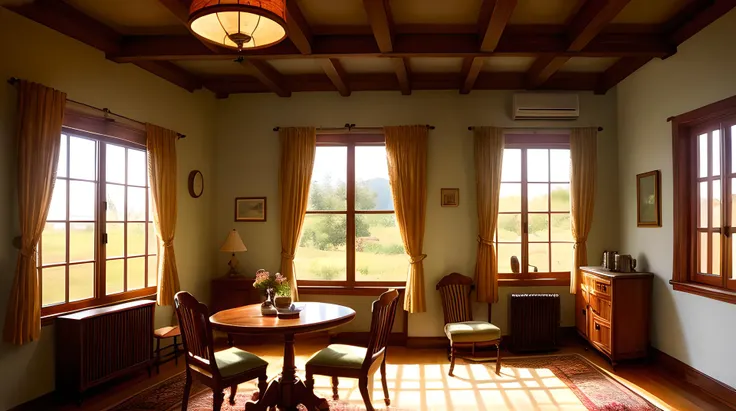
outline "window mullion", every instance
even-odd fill
[[[96,298],[102,298],[105,296],[106,276],[106,244],[102,241],[106,232],[106,213],[107,209],[106,196],[106,145],[102,142],[98,142],[99,147],[98,152],[99,157],[97,162],[98,168],[98,177],[97,220],[95,226],[95,235],[96,275],[95,282]]]
[[[730,228],[732,219],[731,210],[731,193],[730,178],[732,167],[730,132],[729,128],[723,123],[720,125],[721,145],[721,197],[721,271],[724,289],[728,287],[728,280],[731,276],[732,261]]]
[[[346,268],[346,279],[349,287],[355,287],[355,260],[356,256],[355,245],[355,217],[356,219],[355,210],[355,146],[354,142],[349,142],[347,146],[347,170],[346,183],[347,209],[346,218],[347,222],[346,227],[346,257],[347,261]]]
[[[527,178],[527,149],[522,147],[521,152],[521,202],[522,245],[521,248],[521,270],[520,270],[522,277],[529,277],[528,234],[528,201]]]

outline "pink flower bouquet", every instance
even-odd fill
[[[290,287],[287,278],[279,273],[272,274],[264,269],[259,269],[256,273],[255,280],[253,286],[266,292],[266,290],[271,289],[275,291],[276,295],[281,296],[290,296]]]

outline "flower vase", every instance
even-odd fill
[[[274,295],[275,293],[273,288],[266,288],[266,297],[265,301],[261,305],[261,309],[262,315],[267,316],[277,316],[277,311],[274,304]]]

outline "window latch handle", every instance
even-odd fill
[[[102,242],[103,244],[107,244],[108,242],[108,234],[106,233],[103,234]]]

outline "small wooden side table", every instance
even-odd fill
[[[213,279],[211,285],[210,313],[213,314],[226,309],[234,308],[257,303],[260,303],[260,296],[257,289],[253,287],[254,278],[243,276],[232,277],[228,276],[224,276]]]

